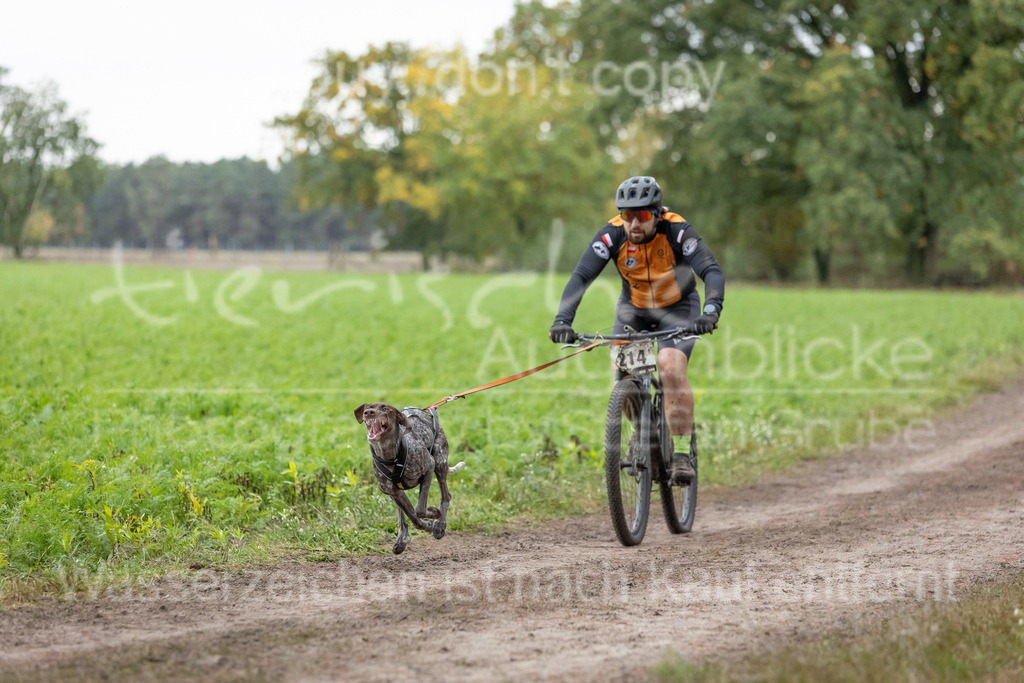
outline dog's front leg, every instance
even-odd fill
[[[437,519],[440,515],[440,511],[436,508],[427,506],[428,500],[428,496],[431,483],[431,479],[429,476],[424,478],[419,490],[418,499],[416,510],[416,514],[423,519]]]
[[[406,519],[412,522],[413,526],[422,531],[434,531],[434,525],[421,519],[416,513],[412,505],[405,492],[401,490],[397,490],[393,496],[395,502],[399,509],[399,536],[393,548],[394,554],[399,554],[404,551],[408,543],[408,526]]]
[[[413,507],[411,502],[403,490],[397,490],[394,496],[394,500],[402,512],[404,512],[415,528],[424,531],[432,531],[433,527],[431,523],[426,522],[421,519]]]

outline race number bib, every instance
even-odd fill
[[[653,341],[637,341],[613,347],[611,351],[613,361],[616,367],[624,372],[632,375],[642,371],[650,371],[656,366],[656,359]]]

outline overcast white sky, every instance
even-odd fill
[[[141,162],[159,153],[174,161],[208,161],[245,156],[275,160],[281,150],[279,134],[263,126],[277,115],[296,111],[317,69],[310,62],[327,48],[362,54],[368,45],[403,39],[418,47],[451,47],[460,42],[473,54],[483,50],[494,31],[512,16],[516,0],[287,0],[179,0],[169,3],[104,0],[5,0],[0,15],[0,65],[10,70],[4,82],[36,90],[45,80],[53,81],[72,112],[83,115],[89,135],[101,143],[100,157],[111,163]]]

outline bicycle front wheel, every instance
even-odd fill
[[[624,546],[638,545],[643,539],[648,521],[652,481],[650,442],[650,428],[651,424],[650,401],[639,382],[631,379],[617,381],[612,391],[606,421],[605,446],[605,466],[609,509],[616,536]]]

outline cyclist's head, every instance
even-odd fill
[[[660,214],[662,203],[662,191],[656,180],[652,177],[646,176],[636,176],[623,181],[619,186],[616,193],[616,207],[620,210],[650,209]]]

